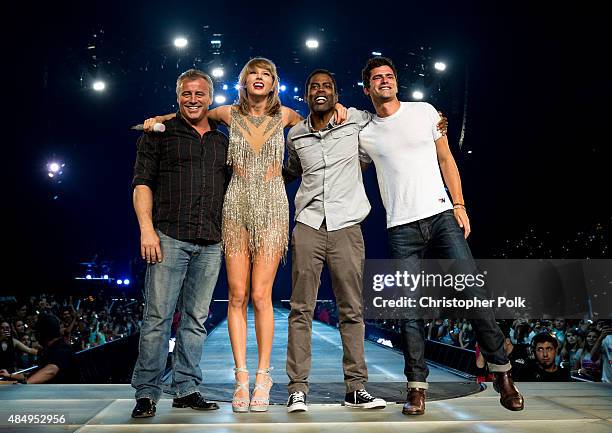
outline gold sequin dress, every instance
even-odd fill
[[[282,174],[282,165],[284,154],[284,138],[281,112],[273,116],[262,116],[242,115],[236,107],[232,107],[229,131],[229,145],[227,163],[232,166],[233,172],[224,200],[222,223],[222,238],[224,251],[229,256],[245,253],[250,254],[252,260],[262,257],[268,259],[281,257],[284,259],[287,251],[289,218],[288,201]]]

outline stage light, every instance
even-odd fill
[[[319,44],[319,43],[317,40],[313,39],[308,39],[305,44],[307,45],[305,46],[311,49],[315,49],[318,48]]]
[[[53,162],[49,164],[49,170],[54,173],[56,173],[59,171],[60,167],[59,163]]]
[[[91,280],[92,278],[93,277],[89,274],[87,274],[86,277],[86,279]]]
[[[211,45],[216,46],[214,47],[219,48],[222,42],[221,41],[221,40],[216,39],[214,40],[210,40]]]
[[[228,85],[227,84],[223,84],[222,88],[223,90],[227,90],[228,89]]]
[[[215,103],[220,104],[224,104],[226,101],[226,97],[223,95],[216,95],[214,98]]]
[[[378,51],[372,51],[371,54],[375,56],[382,56],[382,53]]]
[[[472,150],[468,150],[467,152],[468,154],[472,154]]]
[[[417,90],[412,92],[412,98],[416,100],[422,100],[424,96],[423,92]]]
[[[212,71],[212,76],[216,78],[222,77],[224,75],[224,71],[223,68],[214,68]]]
[[[186,38],[182,37],[178,37],[174,39],[174,43],[175,47],[180,48],[184,48],[188,45],[188,41]]]
[[[128,279],[124,279],[123,282],[124,285],[128,285],[130,284],[130,280]]]
[[[446,68],[446,64],[443,62],[435,62],[434,67],[437,71],[444,71]]]
[[[117,282],[118,285],[122,285],[123,283],[124,282],[120,279],[118,279]]]
[[[363,87],[363,82],[359,81],[357,84],[358,86]]]
[[[93,90],[100,92],[105,90],[106,85],[104,81],[98,80],[99,81],[95,81],[92,86]]]
[[[104,280],[108,280],[109,278],[109,277],[106,273],[103,277]]]
[[[296,94],[299,90],[298,87],[294,87],[294,91]]]
[[[54,173],[50,172],[49,171],[48,175],[51,179],[52,178],[55,176]]]
[[[241,87],[239,83],[234,86],[235,90],[240,90],[240,86]]]
[[[280,85],[280,91],[283,92],[286,90],[286,85]]]

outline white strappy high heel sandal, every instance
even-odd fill
[[[249,373],[245,367],[241,367],[235,368],[233,370],[236,376],[235,383],[235,387],[232,400],[232,411],[236,413],[242,413],[249,412],[249,407],[250,401],[249,397],[237,397],[237,393],[241,390],[246,391],[247,395],[249,395],[249,382],[247,377],[247,382],[240,382],[237,377],[237,373]]]
[[[261,383],[255,382],[253,393],[253,397],[250,403],[250,412],[265,412],[268,410],[269,402],[269,396],[273,381],[270,375],[270,371],[273,369],[271,367],[264,369],[258,369],[256,373],[265,377],[265,381]],[[264,392],[264,394],[255,398],[255,390],[259,390]]]

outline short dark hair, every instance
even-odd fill
[[[392,69],[396,79],[398,77],[396,68],[390,58],[382,57],[378,56],[368,60],[365,66],[362,71],[362,80],[364,88],[369,88],[370,86],[371,71],[378,67],[384,66],[388,66]]]
[[[305,93],[303,93],[307,96],[310,83],[315,74],[323,74],[328,75],[331,79],[333,83],[334,88],[334,92],[337,96],[338,93],[338,89],[336,80],[334,75],[331,71],[324,69],[316,69],[310,73],[305,83]]]
[[[559,343],[556,337],[552,334],[548,332],[543,332],[534,336],[532,340],[532,347],[535,349],[538,343],[539,344],[548,342],[553,345],[555,349],[557,349],[559,345]]]
[[[38,334],[38,338],[41,342],[46,343],[60,336],[60,321],[55,315],[43,313],[38,316],[38,319],[35,325],[35,330]]]

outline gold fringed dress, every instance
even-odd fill
[[[282,166],[284,154],[284,137],[281,111],[273,116],[260,116],[242,115],[236,107],[232,107],[229,131],[229,145],[227,163],[232,166],[233,172],[224,200],[222,224],[222,238],[225,254],[229,256],[246,253],[250,254],[252,261],[260,258],[271,259],[280,257],[284,259],[287,251],[289,218],[288,201],[282,174]]]

